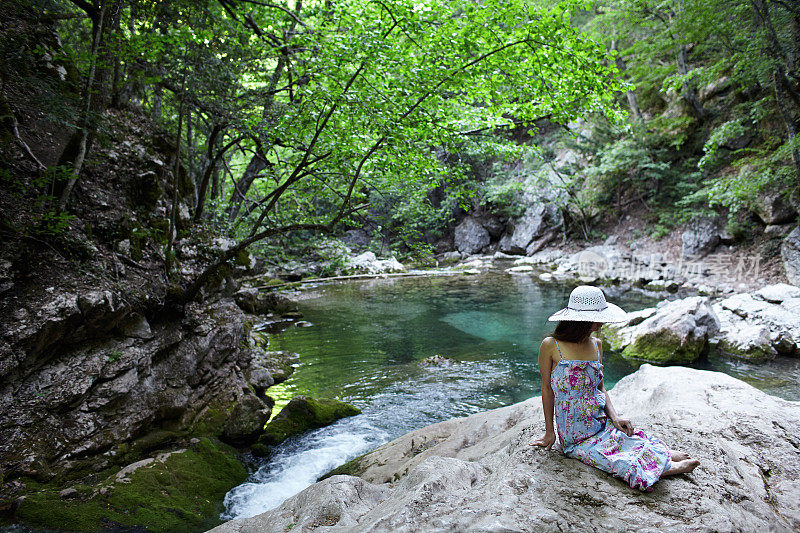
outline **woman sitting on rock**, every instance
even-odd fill
[[[552,335],[544,339],[539,350],[539,366],[542,377],[542,398],[546,431],[544,436],[530,445],[551,448],[555,441],[554,412],[557,423],[559,440],[566,455],[622,478],[633,488],[651,491],[653,485],[661,476],[692,472],[700,463],[685,453],[672,451],[660,439],[646,435],[642,430],[635,430],[631,422],[618,416],[604,387],[601,342],[591,336],[592,332],[598,331],[604,322],[617,322],[625,320],[627,314],[615,304],[607,303],[601,288],[583,285],[575,288],[570,295],[568,306],[549,317],[549,321],[559,321]]]

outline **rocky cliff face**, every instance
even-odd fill
[[[528,445],[544,431],[539,397],[507,407],[433,425],[410,433],[344,466],[343,470],[358,476],[335,475],[304,490],[276,509],[251,518],[228,522],[212,530],[217,533],[315,530],[336,531],[557,531],[569,530],[622,531],[796,531],[800,526],[800,405],[770,396],[728,375],[684,368],[644,366],[618,383],[611,393],[616,407],[637,426],[664,439],[673,448],[689,452],[703,463],[694,473],[660,480],[651,494],[629,488],[624,482],[554,451],[545,451]]]

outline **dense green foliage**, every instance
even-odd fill
[[[61,158],[79,181],[83,163],[106,125],[102,111],[115,107],[139,108],[172,130],[181,160],[198,190],[195,205],[188,206],[194,218],[242,240],[241,248],[268,237],[300,230],[329,230],[342,223],[356,224],[368,208],[384,217],[383,226],[397,228],[409,239],[427,229],[445,225],[456,206],[474,193],[459,154],[509,157],[514,154],[515,142],[497,133],[512,128],[529,129],[541,118],[562,123],[588,112],[615,116],[616,71],[605,48],[575,28],[571,15],[588,4],[578,0],[554,3],[529,1],[357,0],[335,3],[297,1],[274,4],[246,0],[156,1],[132,0],[16,0],[58,22],[63,45],[56,60],[76,65],[83,79],[76,85],[81,98],[73,112],[75,135]],[[432,202],[428,194],[437,187],[449,189],[446,202]],[[61,206],[69,206],[71,182],[61,192]],[[166,198],[167,209],[173,214],[179,206]],[[167,172],[177,172],[178,163],[169,161]]]
[[[297,0],[274,4],[247,0],[153,1],[137,0],[15,0],[57,23],[63,46],[41,50],[57,65],[65,65],[78,97],[56,110],[51,91],[42,91],[40,109],[76,132],[60,159],[74,178],[55,188],[63,198],[46,212],[57,227],[71,190],[96,139],[102,143],[107,108],[132,108],[151,115],[172,133],[179,160],[167,162],[166,174],[186,173],[196,189],[193,205],[186,206],[195,220],[240,240],[221,261],[232,259],[242,248],[264,240],[365,225],[384,241],[389,233],[408,248],[437,238],[459,208],[487,207],[506,216],[519,216],[532,189],[559,208],[567,230],[589,238],[601,212],[617,216],[634,205],[646,208],[656,236],[689,215],[721,208],[732,213],[754,209],[756,196],[769,188],[787,192],[798,183],[797,129],[800,125],[800,9],[796,2],[696,0],[536,1],[353,0],[335,4]],[[160,200],[171,219],[180,208],[173,197]],[[173,230],[164,227],[169,260]],[[22,76],[21,70],[7,67],[3,77]],[[572,150],[579,158],[558,158],[562,149]],[[568,133],[551,127],[570,124]],[[628,121],[618,111],[628,108]]]
[[[612,124],[601,115],[588,115],[568,133],[551,132],[537,139],[542,149],[529,148],[520,166],[496,165],[481,187],[487,200],[512,208],[519,203],[522,190],[556,192],[547,200],[557,203],[569,228],[582,237],[591,237],[603,214],[616,221],[630,208],[643,210],[655,237],[664,236],[672,226],[691,217],[721,211],[732,218],[754,211],[763,193],[777,191],[786,197],[800,184],[800,160],[797,153],[800,118],[800,5],[796,2],[755,1],[645,0],[599,1],[579,18],[578,27],[609,48],[626,86],[619,95],[620,106],[630,111],[627,122]],[[569,152],[578,157],[556,157]]]

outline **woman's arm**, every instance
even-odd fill
[[[631,436],[633,432],[633,426],[629,420],[620,418],[614,408],[609,395],[604,386],[604,380],[601,380],[598,386],[599,390],[605,394],[605,412],[607,416],[611,421],[615,428],[629,436]],[[602,365],[602,344],[599,340],[593,339],[593,342],[597,342],[598,347],[599,360]]]
[[[554,415],[554,393],[551,386],[550,376],[553,363],[551,353],[546,338],[541,344],[538,357],[538,361],[540,372],[542,379],[542,402],[545,421],[545,435],[530,445],[541,446],[550,449],[555,442],[556,438],[553,419]]]

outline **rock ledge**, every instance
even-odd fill
[[[423,428],[405,435],[348,464],[350,471],[360,477],[336,475],[310,486],[275,509],[251,518],[230,521],[212,530],[216,533],[308,531],[323,527],[325,531],[555,531],[567,530],[682,531],[800,531],[800,403],[775,398],[725,374],[678,367],[655,367],[647,364],[623,379],[612,390],[615,406],[639,427],[664,439],[670,446],[690,452],[703,463],[693,474],[659,480],[651,494],[631,489],[624,482],[553,451],[549,452],[528,446],[543,430],[540,398]]]

